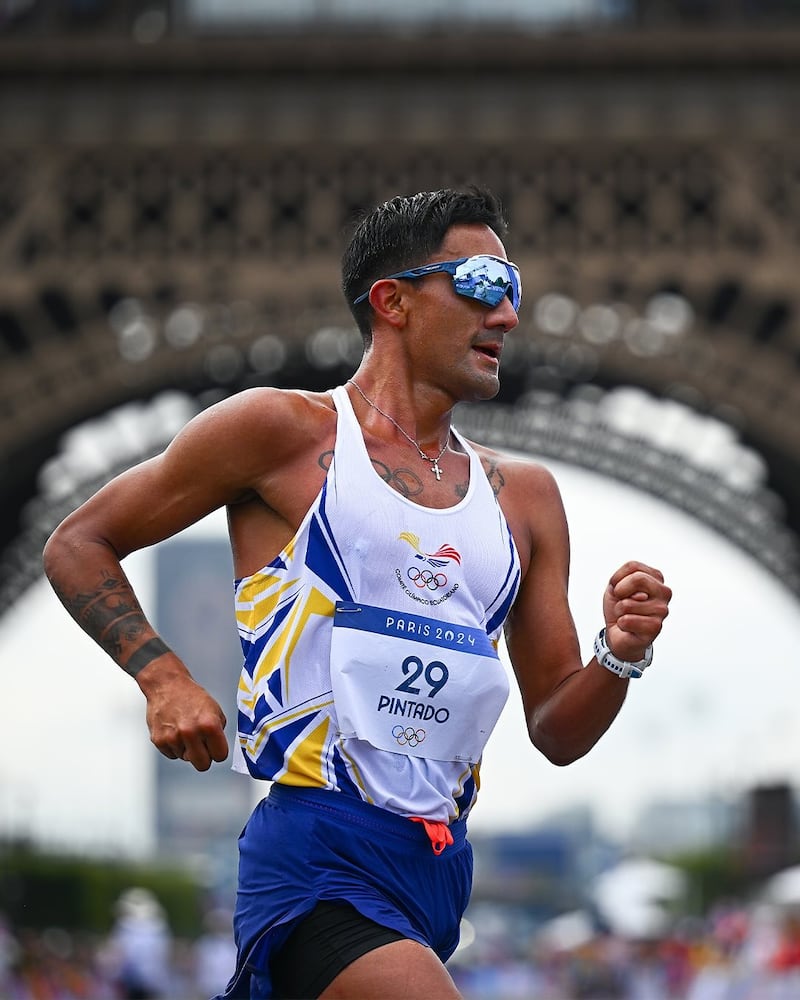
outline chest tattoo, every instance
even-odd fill
[[[407,498],[418,496],[423,490],[423,483],[419,476],[410,469],[401,467],[393,470],[386,464],[376,459],[372,459],[372,464],[382,479],[390,485],[402,495]]]
[[[388,483],[402,495],[407,498],[419,496],[424,491],[424,483],[418,474],[406,467],[391,469],[389,465],[372,457],[371,462],[376,471],[384,481]],[[485,473],[495,496],[499,494],[506,482],[499,464],[493,460],[482,460]],[[327,472],[330,467],[334,452],[327,449],[318,456],[318,465]],[[469,483],[465,481],[454,485],[454,492],[459,501],[466,495]]]

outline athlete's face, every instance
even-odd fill
[[[450,274],[435,273],[413,283],[413,311],[408,331],[410,348],[413,352],[414,362],[427,377],[436,379],[456,400],[476,400],[493,398],[499,390],[499,366],[505,335],[518,325],[518,316],[509,298],[505,296],[497,306],[491,307],[456,293]],[[458,225],[450,229],[441,248],[425,263],[451,260],[487,253],[507,260],[504,245],[491,229],[483,225]]]

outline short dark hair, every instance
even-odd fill
[[[392,198],[365,215],[358,221],[342,259],[342,290],[366,344],[371,340],[371,307],[367,300],[354,307],[353,301],[369,289],[374,282],[387,275],[425,263],[441,246],[450,227],[461,224],[483,224],[489,226],[502,240],[508,230],[499,199],[487,189],[475,186],[463,190],[445,189]]]

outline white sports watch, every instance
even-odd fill
[[[611,651],[606,640],[606,630],[604,626],[594,639],[594,650],[598,663],[621,678],[640,678],[647,667],[651,664],[653,656],[653,648],[652,643],[647,646],[644,658],[635,662],[624,661],[615,656]]]

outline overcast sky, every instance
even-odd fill
[[[671,614],[656,645],[654,664],[642,679],[631,682],[627,702],[611,730],[586,758],[564,769],[551,766],[528,744],[518,695],[514,692],[484,754],[481,794],[471,820],[472,830],[520,829],[568,806],[589,804],[608,832],[625,835],[641,806],[658,797],[692,798],[711,792],[734,795],[757,782],[800,781],[800,729],[795,718],[800,697],[800,604],[758,564],[696,521],[653,498],[587,472],[548,460],[561,486],[571,530],[573,555],[570,596],[586,660],[601,619],[601,596],[609,575],[625,560],[636,557],[662,569],[674,592]],[[143,699],[136,687],[70,620],[43,580],[0,623],[0,725],[5,738],[0,765],[0,830],[55,838],[62,844],[143,854],[152,846],[153,751],[145,728]],[[139,552],[125,562],[147,610],[153,611],[152,556]],[[224,518],[212,518],[192,531],[223,534]],[[231,704],[223,707],[231,714],[237,678],[231,676]]]

